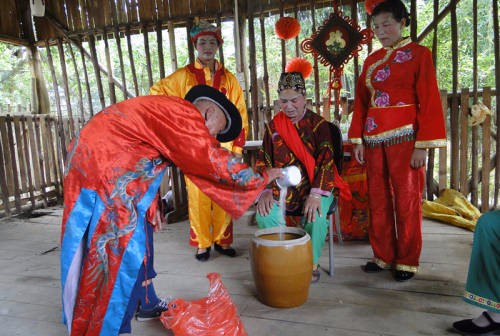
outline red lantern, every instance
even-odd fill
[[[275,32],[278,37],[284,40],[288,40],[294,38],[299,34],[301,27],[299,22],[297,19],[290,17],[281,17],[275,24]]]
[[[288,72],[298,72],[302,73],[303,78],[305,79],[311,75],[312,71],[312,65],[309,61],[304,58],[297,57],[292,59],[286,64],[285,71]]]

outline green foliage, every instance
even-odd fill
[[[0,43],[0,112],[7,113],[7,106],[10,105],[10,109],[14,109],[16,105],[27,106],[30,101],[31,83],[30,78],[31,78],[27,52],[25,48],[4,43]]]

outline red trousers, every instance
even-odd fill
[[[371,221],[369,228],[369,238],[374,253],[375,261],[380,267],[387,268],[392,267],[398,270],[417,272],[422,244],[422,235],[421,231],[422,219],[422,196],[425,180],[425,167],[414,169],[409,165],[414,148],[414,140],[384,147],[365,148],[365,157],[367,164],[367,175],[369,202]]]

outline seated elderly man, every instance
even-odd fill
[[[332,193],[334,182],[338,175],[334,162],[334,155],[332,145],[332,136],[329,123],[319,115],[306,108],[306,96],[305,83],[302,75],[298,72],[281,73],[278,87],[280,110],[266,127],[262,146],[256,162],[256,171],[262,171],[266,168],[273,167],[283,168],[294,165],[298,167],[302,176],[300,181],[295,187],[288,187],[285,204],[286,208],[286,225],[291,226],[303,225],[311,237],[313,254],[313,266],[311,282],[318,282],[320,275],[318,264],[318,260],[325,242],[328,224],[327,213],[333,198]],[[280,195],[280,186],[275,182],[269,183],[258,199],[256,207],[257,212],[256,219],[259,228],[266,228],[284,225],[283,213],[278,203]]]

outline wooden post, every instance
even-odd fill
[[[464,195],[468,195],[468,172],[467,168],[469,159],[468,150],[468,124],[469,96],[469,92],[468,88],[464,88],[461,90],[460,117],[460,146],[459,144],[460,153],[459,157],[460,163],[459,167],[460,185],[459,191]]]

